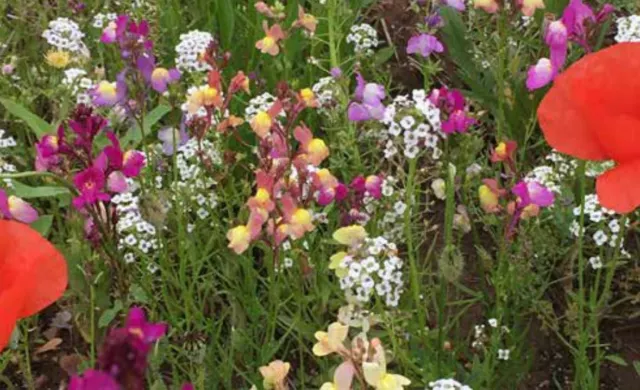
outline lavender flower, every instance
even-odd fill
[[[357,76],[357,85],[355,93],[355,101],[351,102],[348,108],[348,114],[349,120],[357,122],[360,121],[364,121],[372,119],[381,120],[384,116],[385,107],[382,102],[385,97],[385,91],[382,85],[374,83],[366,83],[362,75],[358,73]]]
[[[426,58],[432,53],[440,53],[444,51],[444,48],[442,44],[435,36],[428,34],[422,34],[410,38],[408,43],[407,50],[407,54],[419,54]]]

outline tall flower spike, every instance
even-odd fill
[[[67,266],[65,260],[60,252],[37,232],[28,226],[14,221],[0,220],[0,287],[0,307],[2,311],[0,318],[0,351],[6,346],[17,321],[30,316],[45,308],[61,297],[67,285]]]
[[[578,158],[590,160],[614,160],[617,166],[598,177],[596,185],[597,195],[602,206],[620,213],[628,213],[640,206],[640,183],[637,179],[640,174],[640,113],[637,108],[640,88],[640,43],[622,43],[586,56],[575,63],[558,77],[538,108],[538,118],[545,138],[549,144],[560,152]]]

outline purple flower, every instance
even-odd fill
[[[357,79],[357,85],[355,93],[355,101],[351,102],[348,108],[348,114],[349,120],[357,122],[360,121],[364,121],[372,119],[381,120],[384,116],[385,107],[382,102],[386,95],[383,86],[375,83],[366,83],[363,77],[358,73],[356,77]]]
[[[553,204],[555,199],[553,192],[546,188],[546,187],[535,181],[526,182],[521,181],[512,188],[512,193],[518,197],[517,207],[524,208],[532,204],[541,207],[547,207]]]
[[[162,93],[166,91],[169,84],[171,84],[179,80],[181,76],[180,72],[176,68],[168,70],[166,68],[156,67],[154,55],[144,54],[138,58],[137,63],[138,68],[141,72],[144,78],[156,92]]]
[[[121,388],[115,380],[109,375],[101,371],[90,369],[85,372],[83,376],[73,376],[69,385],[69,390],[121,390]]]
[[[570,36],[580,37],[580,40],[585,39],[585,28],[584,23],[586,20],[595,21],[595,16],[591,8],[580,0],[571,0],[563,12],[561,19],[564,25],[565,25]]]
[[[435,36],[428,34],[422,34],[415,36],[409,39],[407,47],[407,54],[419,54],[426,58],[433,52],[440,53],[444,51],[444,48],[442,44]]]
[[[74,143],[74,145],[83,148],[88,151],[91,150],[94,139],[98,134],[107,124],[107,120],[101,116],[97,115],[93,115],[93,109],[84,105],[79,105],[74,112],[73,119],[69,120],[69,126],[76,136]],[[64,131],[59,129],[58,134],[58,147],[62,149],[61,139],[63,139]]]
[[[2,65],[1,71],[3,75],[10,75],[14,72],[15,68],[15,66],[14,65],[10,63],[7,63]]]
[[[126,97],[128,89],[127,86],[124,73],[120,73],[117,77],[116,82],[102,81],[91,90],[90,93],[94,105],[98,107],[107,106],[112,106],[121,103]]]
[[[60,163],[60,157],[58,156],[59,148],[59,137],[52,135],[46,135],[42,137],[40,141],[35,144],[36,150],[35,169],[40,172],[47,171]]]
[[[174,151],[174,141],[177,147],[179,147],[187,143],[189,139],[188,133],[187,133],[183,122],[180,127],[180,130],[176,131],[173,127],[166,127],[158,131],[158,138],[162,143],[162,149],[164,154],[168,156],[173,155]]]
[[[543,87],[550,83],[556,75],[556,71],[551,61],[547,58],[542,58],[538,60],[537,65],[534,65],[529,68],[526,83],[528,90],[532,91]]]
[[[331,76],[336,79],[341,77],[342,75],[342,70],[338,67],[333,67],[330,71]]]
[[[83,209],[85,206],[94,204],[100,201],[110,201],[110,196],[104,192],[105,180],[104,171],[94,166],[86,169],[80,173],[76,174],[73,180],[75,186],[79,192],[81,194],[73,199],[73,204],[76,209]]]
[[[12,219],[26,224],[30,224],[38,220],[38,212],[27,202],[15,196],[8,196],[4,190],[0,189],[0,219]]]
[[[545,43],[550,47],[550,59],[554,69],[558,70],[562,68],[566,60],[568,45],[568,31],[561,19],[550,23],[547,28],[545,34]]]
[[[434,29],[444,26],[444,22],[439,12],[438,11],[434,12],[430,15],[426,17],[425,18],[425,23],[429,28]]]
[[[128,332],[138,337],[146,344],[151,344],[164,337],[167,331],[167,325],[163,323],[153,323],[147,321],[145,313],[141,308],[133,307],[129,312],[125,327]]]
[[[459,90],[453,89],[448,89],[445,85],[439,89],[434,89],[430,94],[428,98],[431,103],[440,109],[441,113],[447,117],[443,120],[441,129],[443,133],[447,134],[458,133],[464,133],[468,131],[469,127],[477,123],[477,120],[471,116],[468,112],[466,100],[464,96]]]
[[[110,192],[121,193],[126,193],[129,189],[126,179],[126,176],[120,171],[115,171],[110,174],[107,179],[107,187]]]
[[[463,11],[466,9],[465,4],[463,0],[442,0],[442,3],[446,5],[459,11]]]
[[[109,168],[116,171],[121,171],[125,176],[130,178],[137,177],[140,173],[141,169],[144,167],[146,160],[144,156],[141,152],[133,150],[125,152],[122,151],[119,141],[113,132],[107,132],[107,138],[111,141],[111,145],[104,148],[103,154],[107,157]]]

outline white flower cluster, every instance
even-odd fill
[[[202,167],[201,158],[208,160],[212,165],[220,165],[222,161],[217,148],[211,141],[203,140],[200,148],[197,140],[193,138],[179,148],[176,158],[179,176],[179,180],[171,184],[173,198],[180,207],[188,213],[194,212],[199,220],[203,220],[207,219],[218,204],[217,197],[213,189],[217,183],[212,179]]]
[[[255,116],[258,112],[263,111],[268,111],[276,100],[275,96],[274,96],[267,92],[262,94],[251,99],[245,109],[245,121],[250,122]]]
[[[87,72],[79,68],[71,68],[64,71],[64,77],[61,83],[66,86],[76,98],[77,104],[85,104],[90,105],[92,100],[90,96],[89,91],[94,87],[94,83],[90,78],[86,77]]]
[[[346,39],[347,43],[351,43],[355,45],[354,50],[357,55],[364,55],[368,56],[373,55],[374,51],[373,49],[379,45],[379,41],[377,35],[377,31],[370,24],[362,23],[364,24],[354,25],[350,28],[350,34],[348,34]]]
[[[336,101],[335,98],[337,91],[339,87],[333,77],[322,77],[317,83],[313,85],[312,90],[319,104],[319,112],[324,113],[328,113],[328,108],[332,107]]]
[[[210,33],[197,30],[194,30],[180,36],[180,41],[175,49],[177,54],[176,61],[176,65],[179,70],[187,72],[200,72],[207,71],[211,69],[210,65],[200,60],[200,56],[205,52],[213,38],[213,37]]]
[[[116,20],[117,18],[117,14],[115,13],[99,13],[94,16],[92,23],[93,28],[101,29],[105,28],[109,23]]]
[[[441,131],[440,110],[429,101],[424,90],[414,90],[411,99],[406,96],[398,96],[386,108],[382,122],[387,128],[386,132],[379,132],[377,136],[385,145],[384,152],[385,158],[389,159],[402,150],[406,158],[413,159],[424,149],[431,151],[431,157],[435,160],[439,159],[443,151],[438,147],[439,141],[444,135]]]
[[[441,379],[429,383],[429,387],[425,389],[427,390],[472,390],[472,388],[468,386],[462,384],[455,380],[451,378],[449,379]]]
[[[0,129],[0,151],[17,146],[17,144],[14,138],[4,134],[7,132],[3,129]],[[2,154],[0,154],[0,173],[15,173],[17,170],[15,165],[6,162],[3,158]],[[3,179],[3,181],[8,188],[13,188],[11,179]]]
[[[46,39],[48,43],[58,49],[74,53],[82,53],[88,51],[82,40],[85,35],[80,29],[77,23],[74,22],[67,18],[57,18],[49,23],[48,28],[42,33],[42,37]]]
[[[599,202],[596,194],[590,194],[585,197],[584,214],[585,212],[585,237],[590,237],[598,248],[606,244],[613,248],[617,245],[621,227],[618,218],[619,216],[612,210],[607,209],[601,206]],[[579,237],[580,233],[580,228],[579,219],[582,207],[578,206],[573,209],[573,213],[575,217],[570,226],[570,231],[575,237]],[[624,256],[630,256],[623,248],[621,252]],[[624,249],[624,240],[622,237],[621,245]],[[627,221],[626,226],[630,225]]]
[[[631,15],[626,17],[621,17],[616,20],[617,28],[617,33],[614,38],[616,42],[640,42],[640,15]]]
[[[140,198],[136,195],[137,189],[134,189],[130,192],[116,195],[112,198],[111,202],[116,205],[116,210],[119,218],[116,226],[116,230],[120,238],[118,244],[118,249],[124,251],[124,261],[128,264],[135,263],[138,259],[138,255],[142,254],[147,258],[151,257],[151,252],[161,248],[157,235],[156,227],[143,218],[140,208]],[[157,267],[151,260],[147,265],[148,270],[152,273],[156,273]],[[130,189],[135,187],[130,185]]]
[[[499,324],[497,318],[490,318],[487,322],[490,328],[487,328],[484,324],[476,325],[474,327],[474,334],[473,341],[471,345],[472,348],[477,351],[484,350],[486,344],[492,340],[489,334],[487,334],[487,329],[491,332],[498,332],[501,337],[506,335],[510,333],[509,327],[505,326],[498,327]],[[508,357],[509,349],[505,349],[502,351],[507,351],[507,361]]]
[[[387,306],[397,307],[404,285],[402,269],[403,262],[397,255],[397,246],[383,237],[375,238],[366,238],[356,255],[346,255],[339,266],[347,270],[346,275],[340,279],[340,287],[347,292],[347,296],[354,295],[357,301],[363,303],[369,302],[374,292],[380,297],[384,298]]]
[[[383,217],[377,221],[377,228],[382,232],[384,237],[392,241],[404,241],[404,225],[402,222],[407,206],[404,200],[404,190],[395,190],[397,180],[394,176],[388,176],[383,179],[382,188],[383,197],[379,202],[378,207],[384,207],[386,211],[384,211]],[[366,209],[370,214],[374,215],[374,210]]]

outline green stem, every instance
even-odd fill
[[[585,190],[586,174],[586,165],[585,161],[580,161],[578,168],[579,188],[579,193],[581,201],[579,221],[580,225],[578,241],[578,312],[578,324],[579,336],[577,352],[574,363],[576,372],[574,382],[584,384],[587,376],[585,370],[589,364],[587,355],[588,339],[588,331],[584,328],[585,318],[585,295],[584,278],[585,260],[583,251],[584,241],[584,224],[586,189]]]
[[[417,167],[417,158],[409,160],[409,169],[405,191],[405,202],[407,206],[404,215],[404,232],[407,245],[407,254],[409,259],[411,279],[411,289],[415,305],[418,311],[418,319],[421,329],[426,325],[426,317],[423,304],[420,295],[420,290],[421,286],[419,272],[417,264],[413,238],[412,225],[413,203],[415,188],[415,178]]]

